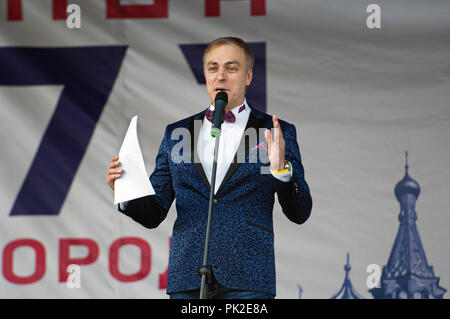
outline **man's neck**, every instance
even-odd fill
[[[245,100],[244,98],[240,104],[237,104],[233,106],[228,105],[225,110],[227,112],[237,107],[238,107],[242,106],[245,102]]]

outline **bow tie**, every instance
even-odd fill
[[[235,116],[231,110],[225,113],[224,118],[225,121],[230,123],[234,123],[236,119]],[[205,115],[207,119],[211,122],[212,122],[213,111],[209,109],[208,108]],[[239,109],[238,113],[242,112],[245,108],[245,105],[242,105]]]

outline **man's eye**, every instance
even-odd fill
[[[210,67],[209,70],[210,71],[214,72],[215,71],[218,69],[215,67]]]
[[[233,67],[229,67],[228,70],[231,71],[237,71],[237,68]]]

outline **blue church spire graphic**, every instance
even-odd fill
[[[408,153],[405,152],[406,160],[404,177],[395,187],[394,193],[400,205],[400,213],[398,217],[400,224],[388,262],[383,268],[379,288],[374,288],[368,291],[377,299],[399,299],[416,298],[421,299],[436,298],[441,299],[447,290],[439,286],[439,277],[435,277],[433,267],[429,265],[424,251],[416,225],[417,216],[415,205],[421,190],[419,184],[409,176]]]
[[[344,265],[345,274],[345,278],[342,286],[340,290],[334,295],[329,299],[364,299],[354,288],[351,282],[349,274],[351,269],[351,266],[349,262],[349,254],[347,251],[347,262],[345,266]]]

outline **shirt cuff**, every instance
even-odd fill
[[[281,173],[274,173],[271,169],[271,172],[272,176],[279,180],[283,182],[289,182],[293,173],[293,168],[289,161],[290,167],[291,168],[289,171]]]

